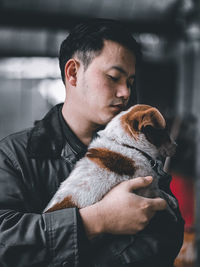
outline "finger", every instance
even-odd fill
[[[127,182],[128,187],[130,192],[134,190],[135,190],[146,187],[153,181],[153,178],[151,176],[148,176],[144,177],[140,177],[132,179],[131,179],[128,181]]]
[[[167,208],[167,203],[164,199],[160,198],[156,198],[152,199],[149,199],[151,205],[153,210],[156,211],[163,210]]]

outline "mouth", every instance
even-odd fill
[[[113,109],[111,110],[113,110],[117,112],[121,112],[124,108],[124,105],[122,104],[117,104],[109,106]]]

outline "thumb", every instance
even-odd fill
[[[153,180],[154,179],[150,176],[145,176],[147,177],[139,177],[132,179],[131,179],[128,181],[127,182],[128,188],[130,192],[134,190],[141,189],[139,188],[144,188],[151,184],[151,183]]]
[[[167,207],[167,203],[164,199],[160,198],[156,198],[152,199],[149,199],[151,203],[151,205],[153,209],[153,210],[157,211],[166,209]]]

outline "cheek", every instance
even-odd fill
[[[102,94],[106,97],[111,98],[113,98],[111,99],[115,98],[116,90],[116,86],[107,79],[103,79],[105,80],[102,80],[102,82],[100,86]]]
[[[110,97],[114,96],[114,88],[113,87],[109,85],[109,83],[104,81],[101,85],[100,88],[103,95],[106,96]]]
[[[108,83],[102,80],[103,81],[100,81],[93,86],[95,87],[92,87],[93,95],[94,96],[96,100],[94,101],[102,102],[100,101],[104,101],[106,102],[112,100],[114,97],[114,91],[112,87],[110,87]]]
[[[82,96],[85,97],[86,97],[89,103],[88,103],[90,106],[98,108],[98,105],[100,109],[101,108],[108,105],[114,99],[115,95],[114,91],[115,91],[113,87],[108,80],[102,73],[94,72],[91,74],[87,75],[87,76],[86,80],[87,88],[85,88],[85,95]]]
[[[100,91],[101,89],[101,92],[109,94],[113,94],[112,93],[114,90],[114,86],[113,84],[103,72],[99,71],[100,72],[93,73],[93,80],[94,86],[96,85],[97,89],[98,87]]]

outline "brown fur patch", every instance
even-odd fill
[[[116,152],[111,151],[105,148],[96,148],[98,149],[91,148],[93,149],[89,149],[86,155],[90,160],[94,162],[99,166],[112,172],[114,172],[120,175],[127,175],[131,176],[134,175],[136,169],[135,164],[135,162],[131,159]]]
[[[68,208],[74,207],[77,206],[73,203],[72,198],[71,196],[68,196],[63,199],[65,200],[63,200],[59,203],[55,204],[52,208],[48,209],[45,213],[52,212],[54,211],[63,209]]]
[[[131,111],[125,114],[121,117],[121,122],[122,126],[128,134],[132,137],[137,138],[138,134],[142,129],[142,128],[147,126],[151,126],[156,129],[164,129],[166,125],[165,120],[162,115],[156,108],[146,105],[135,105]]]

